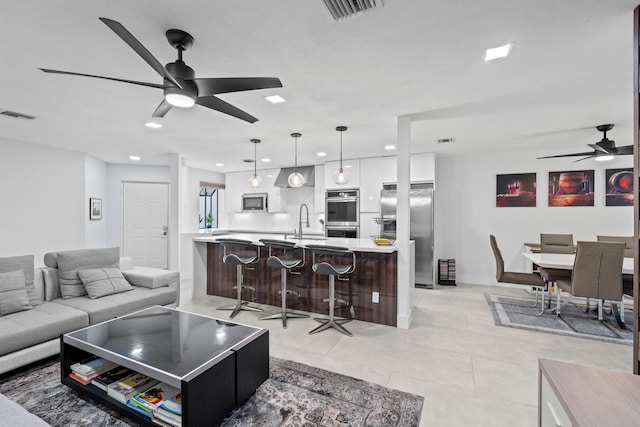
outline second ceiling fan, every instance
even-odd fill
[[[564,157],[583,157],[575,161],[580,161],[592,158],[599,161],[609,160],[618,155],[633,155],[633,145],[630,145],[618,147],[615,146],[615,141],[607,138],[607,132],[611,130],[614,126],[614,124],[604,124],[596,127],[596,129],[604,134],[602,139],[594,144],[586,144],[594,149],[593,151],[551,156],[538,157],[538,159],[542,159]]]
[[[113,31],[153,68],[164,79],[162,84],[144,82],[94,75],[40,68],[43,72],[99,78],[150,87],[162,89],[164,93],[164,99],[153,113],[153,117],[163,117],[173,106],[182,107],[190,107],[196,104],[224,113],[251,123],[257,122],[257,118],[222,100],[214,95],[225,93],[261,89],[282,87],[280,80],[274,77],[203,78],[196,78],[194,70],[182,61],[182,53],[193,45],[194,40],[191,35],[181,30],[171,29],[166,32],[167,41],[178,51],[178,59],[164,66],[119,22],[106,18],[98,18]]]

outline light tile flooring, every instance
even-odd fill
[[[411,328],[406,330],[363,322],[353,321],[345,325],[355,336],[349,337],[331,329],[312,336],[307,333],[318,323],[311,319],[289,319],[287,329],[283,329],[280,320],[257,321],[258,313],[242,311],[234,320],[240,323],[270,328],[270,355],[311,365],[423,396],[424,402],[420,426],[456,426],[525,427],[537,425],[538,358],[549,358],[626,372],[632,372],[632,347],[589,340],[495,326],[483,293],[527,295],[524,289],[471,285],[459,285],[455,287],[436,287],[432,289],[416,289],[416,304]],[[216,306],[228,304],[231,300],[210,296],[191,299],[191,283],[185,282],[182,289],[180,309],[210,316],[225,318],[229,312],[215,310]]]

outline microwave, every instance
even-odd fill
[[[268,208],[267,193],[248,193],[242,195],[242,212],[267,212]]]

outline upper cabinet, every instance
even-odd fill
[[[242,194],[249,193],[268,193],[268,212],[286,212],[287,208],[286,204],[280,194],[281,189],[273,186],[280,170],[278,169],[267,169],[258,171],[258,175],[262,178],[262,183],[260,187],[254,188],[249,185],[249,178],[253,175],[253,171],[232,172],[226,174],[225,183],[226,190],[225,193],[225,204],[227,213],[237,213],[242,212]]]
[[[383,177],[385,172],[385,158],[380,157],[360,159],[360,171],[362,179],[360,185],[360,212],[380,212],[380,192],[384,181]]]
[[[349,181],[343,185],[336,184],[333,180],[334,172],[339,169],[340,165],[339,161],[326,162],[324,166],[324,184],[325,190],[331,189],[354,188],[360,188],[360,159],[351,159],[349,160],[343,160],[343,168],[349,175]]]
[[[324,184],[325,170],[325,165],[315,165],[315,175],[314,198],[314,209],[315,213],[324,213],[325,209],[325,188]]]
[[[435,181],[435,153],[421,153],[419,154],[412,154],[410,158],[410,181],[412,182]],[[382,177],[383,183],[393,183],[397,182],[397,156],[392,156],[390,157],[384,157],[383,162]]]

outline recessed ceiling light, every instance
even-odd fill
[[[346,164],[342,167],[346,168],[350,168],[353,167],[349,164]]]
[[[162,128],[163,126],[162,124],[154,122],[149,122],[145,123],[145,126],[155,129]]]
[[[268,174],[268,175],[266,176],[270,178],[274,176],[272,174]]]
[[[264,162],[269,162],[272,160],[269,158],[262,158],[261,161]]]
[[[509,55],[513,43],[510,43],[505,45],[496,47],[494,48],[490,48],[486,50],[485,61],[488,61],[496,59],[505,57]]]
[[[270,96],[266,96],[265,99],[270,102],[274,104],[279,103],[285,102],[286,101],[282,96],[278,95],[274,95]]]
[[[324,157],[328,154],[325,152],[318,152],[315,154],[319,157]]]
[[[385,150],[392,150],[396,149],[396,146],[394,145],[385,145]]]
[[[141,158],[139,156],[135,155],[130,155],[129,158],[130,160],[135,161],[139,161]]]
[[[219,167],[223,167],[224,165],[224,163],[216,163],[215,165]]]

